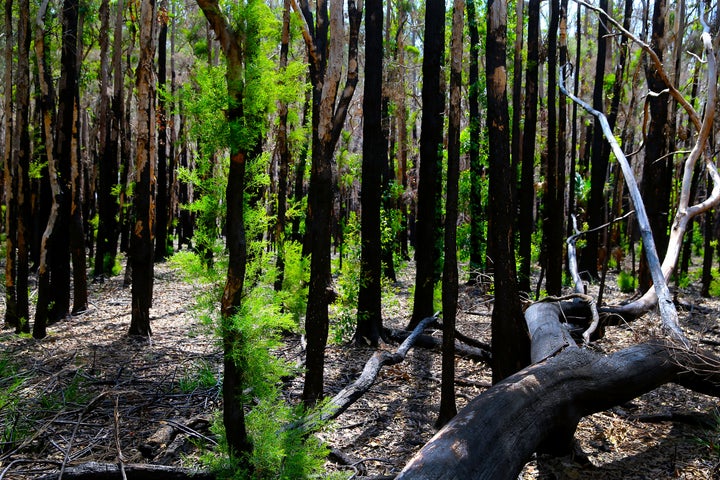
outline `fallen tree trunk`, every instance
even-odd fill
[[[62,475],[62,480],[116,480],[120,478],[127,478],[133,480],[215,480],[216,476],[209,472],[195,469],[146,464],[124,464],[110,463],[88,462],[79,465],[66,468]],[[58,480],[59,472],[38,477],[38,480]]]
[[[402,479],[515,479],[534,452],[565,453],[569,450],[577,424],[582,417],[628,401],[668,382],[675,382],[706,394],[720,396],[720,376],[715,368],[708,368],[717,359],[677,347],[674,343],[663,340],[649,341],[606,356],[586,349],[577,348],[565,333],[561,321],[563,308],[576,309],[580,306],[563,307],[558,303],[536,303],[526,311],[533,344],[544,346],[533,350],[533,361],[539,362],[518,372],[474,399],[415,455],[397,478]]]

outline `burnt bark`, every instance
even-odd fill
[[[35,31],[35,48],[40,89],[39,108],[41,117],[43,138],[48,163],[47,172],[47,181],[50,186],[51,194],[51,205],[46,225],[40,241],[38,270],[38,297],[33,328],[33,338],[42,338],[46,337],[46,328],[49,321],[49,311],[51,295],[50,274],[48,256],[50,247],[49,242],[52,237],[58,215],[60,190],[57,175],[57,166],[52,146],[54,142],[53,129],[55,122],[55,94],[45,46],[45,28],[44,23],[49,0],[45,0],[38,10]]]
[[[420,162],[417,194],[416,245],[416,275],[412,317],[406,329],[412,330],[423,318],[431,315],[433,311],[434,288],[440,272],[439,264],[442,241],[439,228],[440,223],[439,198],[441,191],[441,166],[443,142],[445,99],[441,70],[444,61],[445,41],[445,0],[428,0],[426,3],[423,62],[422,69],[422,113],[420,143]]]
[[[112,144],[112,130],[114,123],[111,117],[110,104],[111,100],[110,85],[110,61],[109,48],[110,14],[109,0],[102,0],[99,11],[101,23],[99,43],[100,43],[100,69],[99,73],[100,83],[100,100],[98,116],[98,143],[97,158],[99,187],[97,192],[98,224],[97,242],[93,275],[95,279],[100,279],[112,272],[117,246],[116,240],[117,220],[117,204],[113,189],[117,182],[118,166],[117,147]],[[114,75],[122,75],[122,71],[116,71]]]
[[[449,108],[448,151],[444,243],[444,259],[442,283],[443,327],[442,374],[440,411],[436,423],[438,427],[447,423],[457,412],[455,397],[455,331],[457,312],[458,292],[457,230],[460,162],[460,138],[462,69],[463,51],[462,42],[465,0],[454,0],[451,42],[450,97]]]
[[[72,160],[77,154],[77,108],[79,93],[78,57],[77,46],[79,6],[77,0],[65,0],[63,4],[63,39],[61,49],[61,73],[58,88],[58,104],[55,144],[55,156],[58,166],[57,171],[59,191],[58,198],[58,218],[51,238],[49,257],[51,276],[49,319],[50,323],[57,321],[68,315],[70,308],[70,286],[71,276],[70,265],[72,201]]]
[[[666,85],[654,64],[649,63],[645,70],[649,90],[654,93],[648,96],[651,117],[646,139],[641,188],[643,197],[654,200],[647,204],[648,214],[659,255],[664,256],[668,244],[669,208],[673,172],[671,156],[664,156],[667,152],[668,114],[668,93],[663,91]],[[656,0],[654,4],[652,19],[652,34],[651,47],[662,62],[665,47],[665,20],[667,5],[665,0]],[[639,277],[639,288],[644,291],[651,287],[652,281],[644,255],[640,260]]]
[[[279,102],[278,115],[277,154],[278,172],[277,213],[275,226],[276,262],[277,276],[274,283],[274,291],[281,291],[284,282],[286,222],[288,187],[288,176],[291,158],[288,141],[288,104],[284,99]],[[290,0],[284,0],[279,69],[283,71],[287,69],[290,38],[290,24],[291,4]]]
[[[565,224],[564,201],[565,171],[564,150],[562,156],[557,144],[564,141],[564,137],[559,137],[557,127],[558,121],[557,108],[565,108],[562,101],[556,107],[556,100],[558,95],[557,82],[557,64],[558,32],[560,20],[560,0],[551,0],[551,15],[548,34],[549,39],[548,48],[548,121],[546,179],[547,188],[543,212],[543,233],[544,257],[543,261],[546,271],[546,289],[549,295],[560,295],[562,288],[562,276],[564,265],[563,259]]]
[[[136,75],[137,97],[137,148],[135,160],[134,221],[130,247],[130,260],[132,271],[132,315],[129,335],[151,336],[150,314],[153,292],[153,250],[154,230],[156,221],[154,200],[155,178],[155,164],[157,155],[155,98],[156,92],[154,61],[156,46],[156,6],[154,0],[143,0],[141,4],[140,31],[140,57]]]
[[[508,106],[506,93],[507,85],[506,57],[507,37],[506,28],[507,0],[489,0],[488,5],[488,20],[486,62],[490,175],[489,202],[493,207],[490,211],[490,235],[493,239],[491,254],[494,265],[494,280],[496,296],[492,319],[493,383],[497,382],[528,365],[529,340],[519,301],[513,235],[513,211],[514,205],[512,184],[514,180],[510,158]]]
[[[86,175],[81,149],[82,144],[80,114],[80,97],[79,84],[83,45],[83,39],[84,11],[81,15],[78,3],[78,21],[76,50],[77,54],[75,67],[78,80],[76,84],[76,92],[73,107],[73,133],[71,139],[72,156],[70,158],[70,192],[71,196],[70,209],[70,248],[72,267],[73,289],[73,299],[72,314],[77,314],[86,310],[88,305],[87,276],[87,258],[85,246],[85,226],[83,218],[83,193]]]
[[[316,0],[314,18],[308,0],[301,0],[299,8],[304,20],[303,32],[310,61],[309,69],[312,86],[312,161],[308,201],[307,229],[306,238],[312,239],[309,289],[306,316],[306,331],[307,337],[306,364],[307,370],[303,392],[303,400],[308,405],[314,405],[323,395],[324,367],[324,354],[329,327],[328,306],[334,297],[330,272],[331,232],[334,182],[332,171],[332,156],[346,118],[348,107],[358,81],[358,50],[359,28],[362,14],[354,0],[348,0],[349,29],[346,80],[344,90],[338,92],[341,77],[344,45],[337,39],[344,38],[343,8],[341,0],[330,0],[330,16],[327,0]]]
[[[167,257],[168,247],[168,232],[170,217],[170,189],[168,183],[168,141],[169,137],[168,132],[169,124],[168,119],[166,95],[162,93],[158,99],[157,104],[157,183],[156,211],[157,215],[155,238],[155,246],[154,261],[163,261]],[[158,37],[158,51],[157,62],[158,66],[157,83],[159,91],[167,88],[167,38],[169,18],[166,1],[162,1],[158,13],[159,32]]]
[[[29,62],[30,44],[30,34],[29,15],[30,5],[28,0],[19,0],[19,10],[17,36],[18,51],[17,70],[15,82],[16,97],[15,101],[16,113],[13,146],[17,180],[17,189],[15,197],[17,211],[16,244],[17,249],[16,278],[16,312],[17,318],[16,333],[29,332],[29,307],[28,288],[30,232],[30,182],[29,175],[31,148],[30,135],[30,66]]]
[[[521,291],[530,292],[531,239],[534,228],[534,202],[535,198],[534,183],[534,176],[535,148],[537,124],[539,49],[540,0],[529,0],[528,5],[528,14],[527,69],[525,83],[525,99],[524,104],[525,116],[523,134],[522,159],[520,163],[521,175],[518,193],[518,200],[519,220],[517,226],[518,230],[519,278],[519,283],[518,287]]]
[[[471,227],[470,238],[470,259],[468,284],[474,284],[478,283],[485,264],[483,253],[484,234],[483,229],[485,218],[482,199],[483,181],[486,171],[480,160],[480,138],[481,122],[479,108],[479,54],[480,42],[476,10],[475,0],[467,0],[468,27],[470,44],[469,59],[469,96],[468,100],[469,116],[469,156],[471,181],[470,202]]]
[[[630,400],[663,384],[674,381],[689,385],[698,380],[697,375],[690,378],[678,361],[674,345],[658,341],[639,344],[606,357],[585,349],[568,348],[540,363],[531,366],[506,379],[472,401],[413,458],[397,478],[428,479],[470,478],[499,480],[516,478],[533,453],[538,450],[556,453],[567,450],[578,422],[584,416]],[[704,390],[718,396],[717,387]],[[559,319],[549,316],[550,321],[559,323]]]
[[[12,41],[13,35],[12,22],[13,0],[5,0],[4,5],[5,20],[4,25],[5,44],[4,55],[5,68],[3,81],[4,85],[4,113],[5,127],[4,134],[5,138],[3,156],[4,170],[6,254],[5,265],[5,303],[6,309],[4,317],[4,324],[13,327],[19,326],[17,311],[15,278],[16,272],[16,258],[17,212],[14,198],[17,187],[17,175],[14,175],[15,169],[14,157],[12,148],[13,138],[13,45]]]
[[[598,120],[594,122],[592,136],[592,156],[590,169],[591,183],[590,197],[588,203],[588,225],[593,228],[605,223],[607,212],[607,203],[605,199],[604,190],[608,169],[608,160],[602,155],[603,149],[603,133]],[[604,22],[598,22],[598,28],[595,79],[593,95],[593,108],[599,111],[604,112],[604,101],[603,91],[607,45],[608,39],[607,35],[608,31]],[[587,236],[587,243],[581,256],[579,268],[581,272],[585,272],[593,279],[598,279],[598,251],[601,247],[600,233],[594,232]],[[608,0],[600,0],[599,8],[606,13],[608,9]]]
[[[363,132],[361,214],[361,265],[357,312],[356,342],[378,346],[382,329],[381,292],[382,257],[381,222],[382,173],[387,164],[387,146],[382,127],[383,47],[383,10],[382,0],[367,0],[365,6],[365,86],[363,98]]]

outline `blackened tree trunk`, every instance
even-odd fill
[[[506,59],[507,39],[507,0],[489,0],[488,5],[488,21],[486,51],[486,64],[488,111],[489,156],[490,170],[489,203],[494,206],[490,211],[490,234],[493,238],[491,254],[494,264],[495,300],[492,317],[493,384],[518,371],[529,363],[529,338],[519,299],[517,282],[513,235],[513,204],[512,183],[514,178],[510,157]]]
[[[58,90],[59,105],[58,109],[55,144],[55,156],[58,166],[57,172],[60,191],[59,195],[58,216],[50,243],[50,264],[51,276],[50,323],[63,319],[70,311],[70,265],[72,186],[72,159],[77,156],[77,108],[79,91],[77,39],[78,33],[78,0],[65,0],[63,4],[62,24],[63,36],[61,58],[61,73]]]
[[[293,169],[294,175],[292,193],[292,198],[295,203],[299,204],[305,196],[305,171],[311,139],[306,138],[302,144]],[[300,215],[296,215],[292,220],[291,236],[292,240],[303,243],[302,254],[305,255],[309,254],[309,245],[305,246],[304,237],[300,232],[300,228],[301,220]],[[312,94],[311,90],[306,90],[302,113],[302,128],[306,128],[311,114]],[[310,83],[309,72],[307,83]]]
[[[12,79],[13,57],[12,0],[5,0],[4,5],[5,20],[4,24],[5,42],[4,56],[5,60],[4,89],[4,109],[5,125],[4,166],[5,214],[6,250],[5,277],[5,302],[6,308],[4,320],[6,325],[17,328],[19,324],[17,312],[16,283],[16,261],[17,213],[15,195],[17,188],[17,178],[12,145],[13,141],[13,83]]]
[[[111,130],[115,123],[111,120],[110,103],[110,61],[109,48],[110,14],[109,0],[102,0],[99,11],[101,24],[99,33],[100,55],[100,85],[98,115],[98,145],[97,156],[99,189],[97,193],[98,213],[98,232],[93,275],[96,280],[100,280],[112,270],[116,248],[116,242],[113,250],[113,239],[116,229],[117,202],[113,191],[117,181],[118,169],[117,148],[111,145]],[[114,75],[122,75],[122,71],[116,71]]]
[[[312,87],[312,162],[308,200],[308,213],[306,221],[307,238],[312,239],[310,275],[306,321],[307,346],[306,355],[306,374],[302,399],[308,406],[315,403],[323,396],[324,357],[329,325],[328,306],[334,297],[330,272],[331,234],[333,194],[332,156],[346,118],[348,107],[358,80],[358,38],[362,12],[358,9],[354,0],[348,0],[349,31],[346,85],[338,97],[338,88],[342,73],[344,26],[342,0],[330,0],[329,16],[327,0],[316,0],[314,19],[308,0],[301,0],[299,8],[305,20],[304,31],[309,60],[309,69]]]
[[[15,82],[16,96],[16,113],[13,146],[16,166],[17,184],[16,200],[17,214],[17,239],[16,300],[17,316],[16,333],[29,332],[29,310],[28,287],[30,231],[30,182],[29,175],[31,147],[30,142],[29,114],[30,106],[30,67],[29,63],[30,43],[30,28],[29,23],[30,5],[28,0],[20,0],[19,5],[18,27],[17,31],[18,51],[17,73]]]
[[[516,4],[516,14],[515,37],[513,57],[513,75],[512,98],[513,111],[512,118],[511,149],[512,169],[515,175],[522,179],[521,170],[523,163],[523,130],[521,126],[522,114],[524,103],[522,94],[523,66],[523,34],[525,19],[523,12],[526,2],[519,0]],[[530,256],[528,256],[526,264],[520,264],[526,268],[528,272],[519,271],[519,287],[527,286],[526,292],[530,292]],[[515,230],[519,234],[520,228],[529,228],[532,232],[532,222],[528,225],[519,225],[525,222],[525,217],[518,215]],[[512,183],[514,188],[514,198],[518,201],[519,195],[517,191],[518,181]],[[532,210],[529,217],[532,218]],[[534,190],[530,190],[531,195]]]
[[[531,238],[534,227],[534,209],[533,204],[535,199],[534,186],[534,176],[535,148],[537,123],[539,44],[540,0],[529,0],[528,7],[528,20],[527,67],[525,83],[525,113],[522,154],[520,187],[518,194],[519,219],[518,224],[519,272],[519,290],[530,293]]]
[[[169,210],[170,203],[169,199],[170,191],[168,184],[168,132],[169,124],[167,120],[166,95],[164,94],[158,98],[157,105],[158,137],[157,144],[157,194],[156,205],[157,217],[155,239],[155,252],[154,257],[155,261],[163,261],[167,256],[168,246],[168,226],[170,217]],[[167,38],[169,17],[167,7],[167,1],[162,1],[158,13],[159,30],[158,41],[158,89],[165,89],[167,85]]]
[[[548,34],[548,120],[546,181],[547,189],[543,222],[543,231],[545,250],[544,262],[546,266],[546,289],[549,295],[560,295],[562,287],[562,274],[564,266],[563,256],[565,229],[564,197],[565,171],[564,157],[559,156],[558,145],[558,140],[564,141],[564,137],[559,139],[557,131],[557,112],[556,108],[557,88],[557,56],[558,32],[560,12],[560,0],[551,0],[551,15]],[[560,108],[565,108],[561,102]]]
[[[604,191],[608,168],[608,160],[602,155],[603,149],[603,135],[599,120],[595,119],[592,138],[591,181],[590,197],[588,203],[588,224],[591,229],[604,223],[607,215],[607,204]],[[598,25],[595,79],[593,95],[593,108],[603,113],[604,109],[603,93],[604,89],[604,76],[606,60],[607,42],[607,26],[601,21]],[[593,279],[598,278],[598,250],[600,246],[600,235],[597,231],[586,234],[587,242],[579,262],[579,270],[586,273]],[[600,0],[599,6],[603,11],[608,12],[608,0]]]
[[[249,136],[243,130],[246,119],[243,104],[247,62],[255,61],[254,46],[248,46],[258,39],[242,35],[240,29],[253,30],[254,25],[231,26],[216,0],[198,0],[198,4],[203,11],[218,39],[227,62],[226,80],[229,105],[227,115],[231,133],[230,154],[230,164],[226,194],[227,213],[226,220],[226,239],[229,255],[228,274],[221,302],[222,330],[224,351],[223,418],[231,454],[237,456],[241,463],[246,461],[252,446],[246,432],[243,401],[243,376],[242,362],[235,353],[244,340],[241,331],[234,325],[236,316],[241,308],[248,255],[244,217],[244,207],[246,188],[245,176],[246,160],[250,154],[248,150],[254,146],[245,137]]]
[[[469,114],[469,155],[471,184],[470,199],[470,212],[471,220],[469,276],[468,283],[474,284],[479,282],[479,278],[485,264],[483,256],[484,242],[484,232],[483,228],[484,218],[482,184],[485,173],[485,169],[480,159],[480,131],[481,123],[479,111],[479,60],[480,40],[477,19],[475,0],[467,0],[467,8],[468,26],[470,43],[469,52],[469,96],[468,100]]]
[[[659,256],[664,256],[667,246],[669,235],[668,229],[669,223],[668,215],[673,171],[671,156],[664,156],[667,152],[668,104],[668,92],[661,93],[665,88],[665,84],[653,64],[649,63],[645,70],[649,90],[658,95],[649,95],[648,100],[651,117],[646,140],[641,184],[642,196],[654,199],[647,204],[647,211]],[[653,10],[652,21],[651,47],[662,61],[666,43],[665,36],[665,19],[667,11],[667,0],[655,0]],[[639,277],[639,288],[644,292],[653,284],[644,254],[640,260]]]
[[[277,256],[276,261],[277,276],[274,283],[274,289],[279,292],[282,288],[284,279],[285,257],[286,218],[287,208],[288,178],[290,162],[291,160],[288,141],[288,103],[283,99],[279,101],[278,116],[277,150],[278,174],[277,211],[275,229],[275,239]],[[290,24],[291,4],[290,0],[284,0],[279,69],[283,71],[287,69],[290,38]]]
[[[423,319],[433,314],[434,287],[437,280],[438,264],[440,257],[441,239],[440,234],[439,196],[441,192],[441,166],[443,142],[445,98],[441,78],[445,46],[445,2],[441,0],[427,0],[426,5],[423,61],[422,70],[423,77],[422,88],[422,113],[420,147],[420,164],[417,197],[416,244],[415,254],[416,274],[412,317],[406,329],[411,330]]]
[[[113,57],[112,61],[113,77],[112,113],[110,117],[111,124],[110,135],[110,142],[108,146],[107,158],[116,160],[111,165],[116,165],[117,171],[113,178],[124,190],[127,171],[120,167],[119,153],[127,141],[125,137],[125,112],[124,93],[123,46],[123,27],[124,23],[123,12],[124,0],[117,1],[113,40]],[[107,264],[114,265],[118,249],[118,243],[123,215],[121,193],[117,198],[113,198],[113,204],[116,214],[112,219],[108,219],[110,232],[109,236],[108,257]],[[126,165],[129,159],[121,164]]]
[[[45,45],[45,18],[49,0],[45,0],[38,11],[35,30],[35,48],[38,71],[38,80],[40,87],[39,105],[42,124],[42,132],[48,164],[47,174],[51,192],[51,205],[46,226],[41,239],[40,244],[38,271],[38,293],[33,332],[33,338],[44,338],[46,334],[46,328],[49,321],[49,314],[50,302],[52,298],[48,255],[50,250],[49,242],[52,237],[57,221],[60,201],[60,188],[57,173],[57,166],[53,148],[54,141],[55,109],[55,95],[52,76],[49,65],[48,55]]]
[[[379,341],[382,328],[381,294],[382,245],[380,220],[381,210],[381,177],[387,162],[387,147],[382,128],[383,49],[383,9],[382,0],[367,0],[365,14],[365,86],[363,100],[363,138],[361,198],[361,266],[357,313],[357,328],[355,334],[355,342],[377,346]]]
[[[129,335],[151,336],[150,313],[153,291],[153,245],[155,222],[154,190],[155,186],[155,165],[157,153],[156,132],[155,85],[154,59],[156,47],[155,29],[156,25],[156,8],[154,0],[143,0],[141,4],[140,29],[140,57],[137,70],[137,145],[135,165],[134,213],[134,226],[131,237],[130,252],[130,260],[132,271],[132,315]]]
[[[77,78],[75,100],[73,107],[73,134],[71,140],[73,154],[70,158],[71,165],[70,190],[71,195],[70,216],[70,245],[73,281],[73,302],[72,313],[76,314],[87,310],[87,258],[85,246],[85,227],[83,217],[83,194],[85,178],[84,165],[81,149],[81,138],[79,82],[83,47],[83,37],[82,33],[84,22],[84,13],[78,16],[78,30],[76,49],[77,54],[75,67]]]
[[[408,177],[407,173],[408,155],[407,122],[406,83],[406,77],[403,73],[405,69],[405,34],[404,30],[407,18],[407,12],[405,8],[399,8],[397,15],[397,24],[396,41],[395,60],[399,74],[395,76],[396,87],[399,94],[396,98],[397,104],[395,111],[395,117],[397,137],[397,183],[401,186],[403,193],[407,192],[408,186]],[[408,202],[404,194],[398,200],[398,207],[400,211],[400,230],[398,238],[398,243],[400,254],[404,260],[409,260],[408,243]]]
[[[457,230],[460,150],[461,98],[463,47],[462,41],[465,0],[454,0],[451,45],[450,94],[448,136],[448,156],[444,243],[444,260],[442,290],[443,320],[442,373],[440,413],[435,426],[442,426],[458,413],[455,400],[455,331],[458,295]]]

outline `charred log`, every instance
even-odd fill
[[[113,480],[126,477],[135,480],[213,480],[217,477],[210,472],[185,468],[146,464],[124,464],[90,462],[66,468],[63,473],[62,478],[66,480]],[[58,473],[40,476],[37,480],[54,480],[58,479]]]

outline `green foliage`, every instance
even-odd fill
[[[351,212],[343,227],[343,245],[338,267],[340,271],[337,277],[338,299],[332,307],[331,314],[330,339],[338,344],[350,339],[354,333],[357,318],[357,306],[360,284],[361,257],[360,236],[360,223],[355,213]]]
[[[294,329],[296,324],[291,313],[283,313],[268,278],[264,277],[246,296],[239,313],[222,321],[222,330],[226,337],[241,339],[233,344],[232,358],[238,365],[243,376],[244,400],[245,405],[255,404],[246,416],[246,426],[253,448],[247,459],[251,467],[250,473],[226,455],[228,446],[221,444],[220,451],[224,455],[205,455],[205,460],[219,473],[219,478],[254,479],[286,479],[307,478],[320,475],[328,449],[317,438],[287,426],[299,421],[305,415],[300,408],[288,406],[280,390],[281,379],[292,372],[293,368],[289,363],[278,358],[272,352],[281,345],[280,332]],[[222,433],[223,428],[219,421],[215,423],[215,430]]]
[[[713,415],[714,426],[705,429],[705,430],[700,437],[696,438],[697,443],[705,447],[710,454],[715,457],[720,457],[720,412],[716,408]]]
[[[28,175],[31,180],[37,180],[41,179],[43,174],[43,170],[47,167],[47,161],[39,161],[34,159],[30,162]]]
[[[628,272],[624,271],[620,271],[617,277],[617,281],[618,287],[622,293],[630,293],[634,292],[637,287],[638,283],[636,278]]]
[[[45,410],[50,411],[59,411],[71,405],[82,405],[89,401],[90,397],[83,386],[83,379],[77,372],[64,387],[59,389],[45,392],[38,400],[40,407]]]
[[[0,454],[12,450],[14,446],[20,443],[32,433],[34,426],[26,414],[27,406],[22,401],[19,392],[29,377],[20,373],[18,368],[12,361],[9,353],[2,353],[0,357]]]
[[[578,201],[585,203],[588,201],[591,187],[591,179],[582,176],[576,172],[574,186],[575,184],[575,195]]]
[[[302,244],[295,242],[288,242],[284,244],[285,252],[285,266],[282,290],[278,292],[279,298],[284,310],[291,314],[297,323],[305,313],[307,304],[308,285],[310,269],[309,257],[302,257]]]
[[[218,385],[218,380],[216,376],[216,368],[207,361],[201,360],[193,363],[192,368],[185,370],[184,374],[178,381],[178,389],[184,393],[191,393],[200,390],[205,390],[213,388]]]
[[[708,292],[710,296],[715,297],[720,297],[720,276],[719,272],[715,269],[709,288]]]
[[[324,460],[329,450],[316,437],[298,429],[286,428],[304,415],[301,407],[291,407],[283,403],[261,400],[246,417],[247,430],[253,445],[253,451],[249,457],[250,470],[237,458],[233,458],[226,455],[218,456],[208,453],[201,458],[217,475],[218,479],[246,480],[277,479],[289,480],[327,477],[323,471]],[[225,438],[222,420],[218,417],[211,428],[221,439]],[[227,445],[222,439],[218,449],[227,453]],[[347,476],[331,475],[331,479],[347,478]]]

